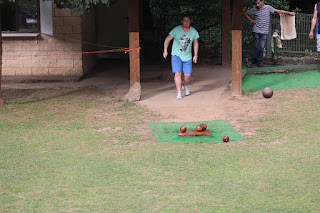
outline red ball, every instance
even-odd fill
[[[182,133],[186,132],[187,128],[185,126],[181,126],[180,129],[180,130]]]
[[[265,99],[266,98],[271,98],[273,95],[273,90],[271,88],[267,87],[262,91],[262,94]]]
[[[228,142],[229,141],[229,137],[227,136],[223,136],[223,140],[224,142]]]

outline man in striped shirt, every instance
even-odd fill
[[[253,27],[254,49],[251,55],[247,58],[246,59],[247,65],[250,69],[252,66],[252,62],[256,61],[259,67],[263,67],[262,54],[262,49],[264,48],[267,38],[269,31],[270,18],[270,14],[276,12],[280,14],[284,14],[295,15],[295,13],[282,10],[278,10],[269,5],[265,5],[263,1],[264,0],[255,0],[256,6],[255,6],[251,9],[245,13],[245,17],[251,22],[254,24]],[[255,19],[252,19],[248,16],[253,15]]]
[[[317,45],[317,50],[319,53],[320,49],[320,18],[320,2],[319,2],[315,4],[314,12],[312,21],[311,22],[311,27],[309,37],[311,39],[313,39],[314,35],[313,33],[315,28],[316,28]]]

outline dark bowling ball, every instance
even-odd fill
[[[180,131],[184,133],[185,131],[186,133],[187,128],[185,126],[181,126],[180,129]]]
[[[206,130],[207,129],[207,125],[205,124],[201,124],[200,126],[202,127],[202,131]]]
[[[273,90],[271,88],[267,87],[268,88],[265,88],[262,92],[263,97],[267,98],[271,98],[273,95]]]
[[[224,142],[228,142],[229,141],[229,137],[227,136],[223,136],[223,140]]]

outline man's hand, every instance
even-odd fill
[[[313,39],[313,32],[310,32],[309,37],[311,39]]]
[[[196,63],[197,63],[198,56],[193,56],[193,62]]]
[[[249,21],[254,24],[256,23],[256,21],[252,19]]]
[[[166,60],[168,53],[167,51],[166,51],[163,52],[163,56]]]
[[[289,12],[289,15],[294,16],[297,14],[294,12]]]

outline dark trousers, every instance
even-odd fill
[[[249,57],[249,61],[254,62],[256,59],[257,63],[263,63],[262,58],[262,50],[265,46],[265,45],[267,38],[267,34],[255,33],[253,33],[254,43],[254,49],[252,53]]]

